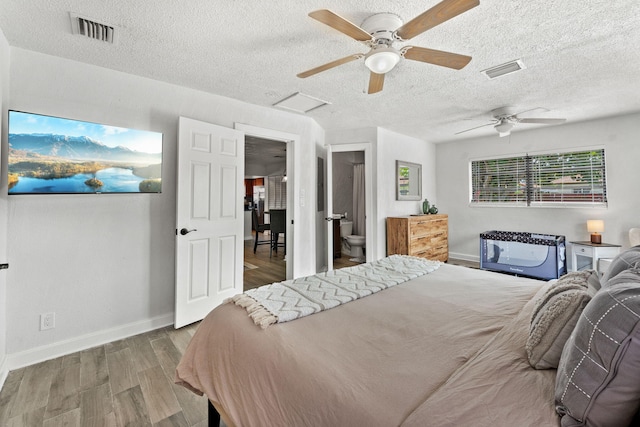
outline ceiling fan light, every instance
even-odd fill
[[[365,64],[370,71],[379,74],[385,74],[393,69],[397,65],[400,60],[400,54],[396,49],[389,47],[378,47],[371,50],[365,57]]]
[[[498,131],[501,137],[503,136],[507,136],[511,133],[510,132],[514,126],[513,123],[508,122],[503,120],[495,126],[496,131]]]

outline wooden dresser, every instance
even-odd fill
[[[399,254],[416,256],[446,262],[448,259],[448,216],[445,214],[435,214],[433,215],[425,215],[394,217],[387,217],[387,255]]]

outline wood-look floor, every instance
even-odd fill
[[[244,275],[244,290],[246,290],[275,282],[286,280],[286,264],[284,248],[279,247],[277,252],[272,251],[270,258],[270,251],[269,244],[258,245],[255,254],[253,252],[254,240],[244,240],[244,260],[245,264]],[[268,234],[259,233],[260,240],[269,239]],[[284,235],[280,235],[280,242],[284,240]]]
[[[194,324],[178,330],[167,327],[33,365],[10,372],[0,394],[0,425],[9,427],[26,426],[53,427],[58,426],[207,426],[207,398],[198,396],[184,388],[173,383],[175,368],[198,324]]]
[[[16,370],[11,371],[0,393],[0,426],[12,427],[25,426],[43,427],[100,426],[116,427],[133,426],[194,426],[203,427],[207,425],[207,408],[206,397],[198,396],[184,388],[173,383],[175,369],[190,339],[197,328],[197,323],[178,330],[167,327]],[[245,241],[245,269],[244,280],[245,290],[285,279],[286,268],[283,247],[269,257],[269,245],[259,245],[255,255],[252,241]],[[334,260],[334,267],[339,268],[356,264],[345,258]]]

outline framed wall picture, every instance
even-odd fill
[[[422,196],[421,189],[422,182],[421,171],[421,165],[414,163],[397,160],[396,163],[396,200],[421,200]]]

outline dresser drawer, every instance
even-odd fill
[[[434,260],[445,262],[448,260],[448,246],[443,246],[439,247],[435,247],[427,248],[419,252],[411,254],[413,256]]]
[[[440,231],[423,236],[419,237],[415,237],[411,239],[410,244],[410,252],[412,253],[421,252],[429,248],[438,247],[446,247],[448,238],[446,231]]]
[[[573,248],[572,248],[576,255],[580,256],[584,256],[593,257],[593,247],[587,246],[577,245],[573,245]]]
[[[417,219],[412,222],[410,229],[411,238],[444,232],[447,232],[448,228],[448,224],[447,219],[435,219],[431,220],[423,219]]]

